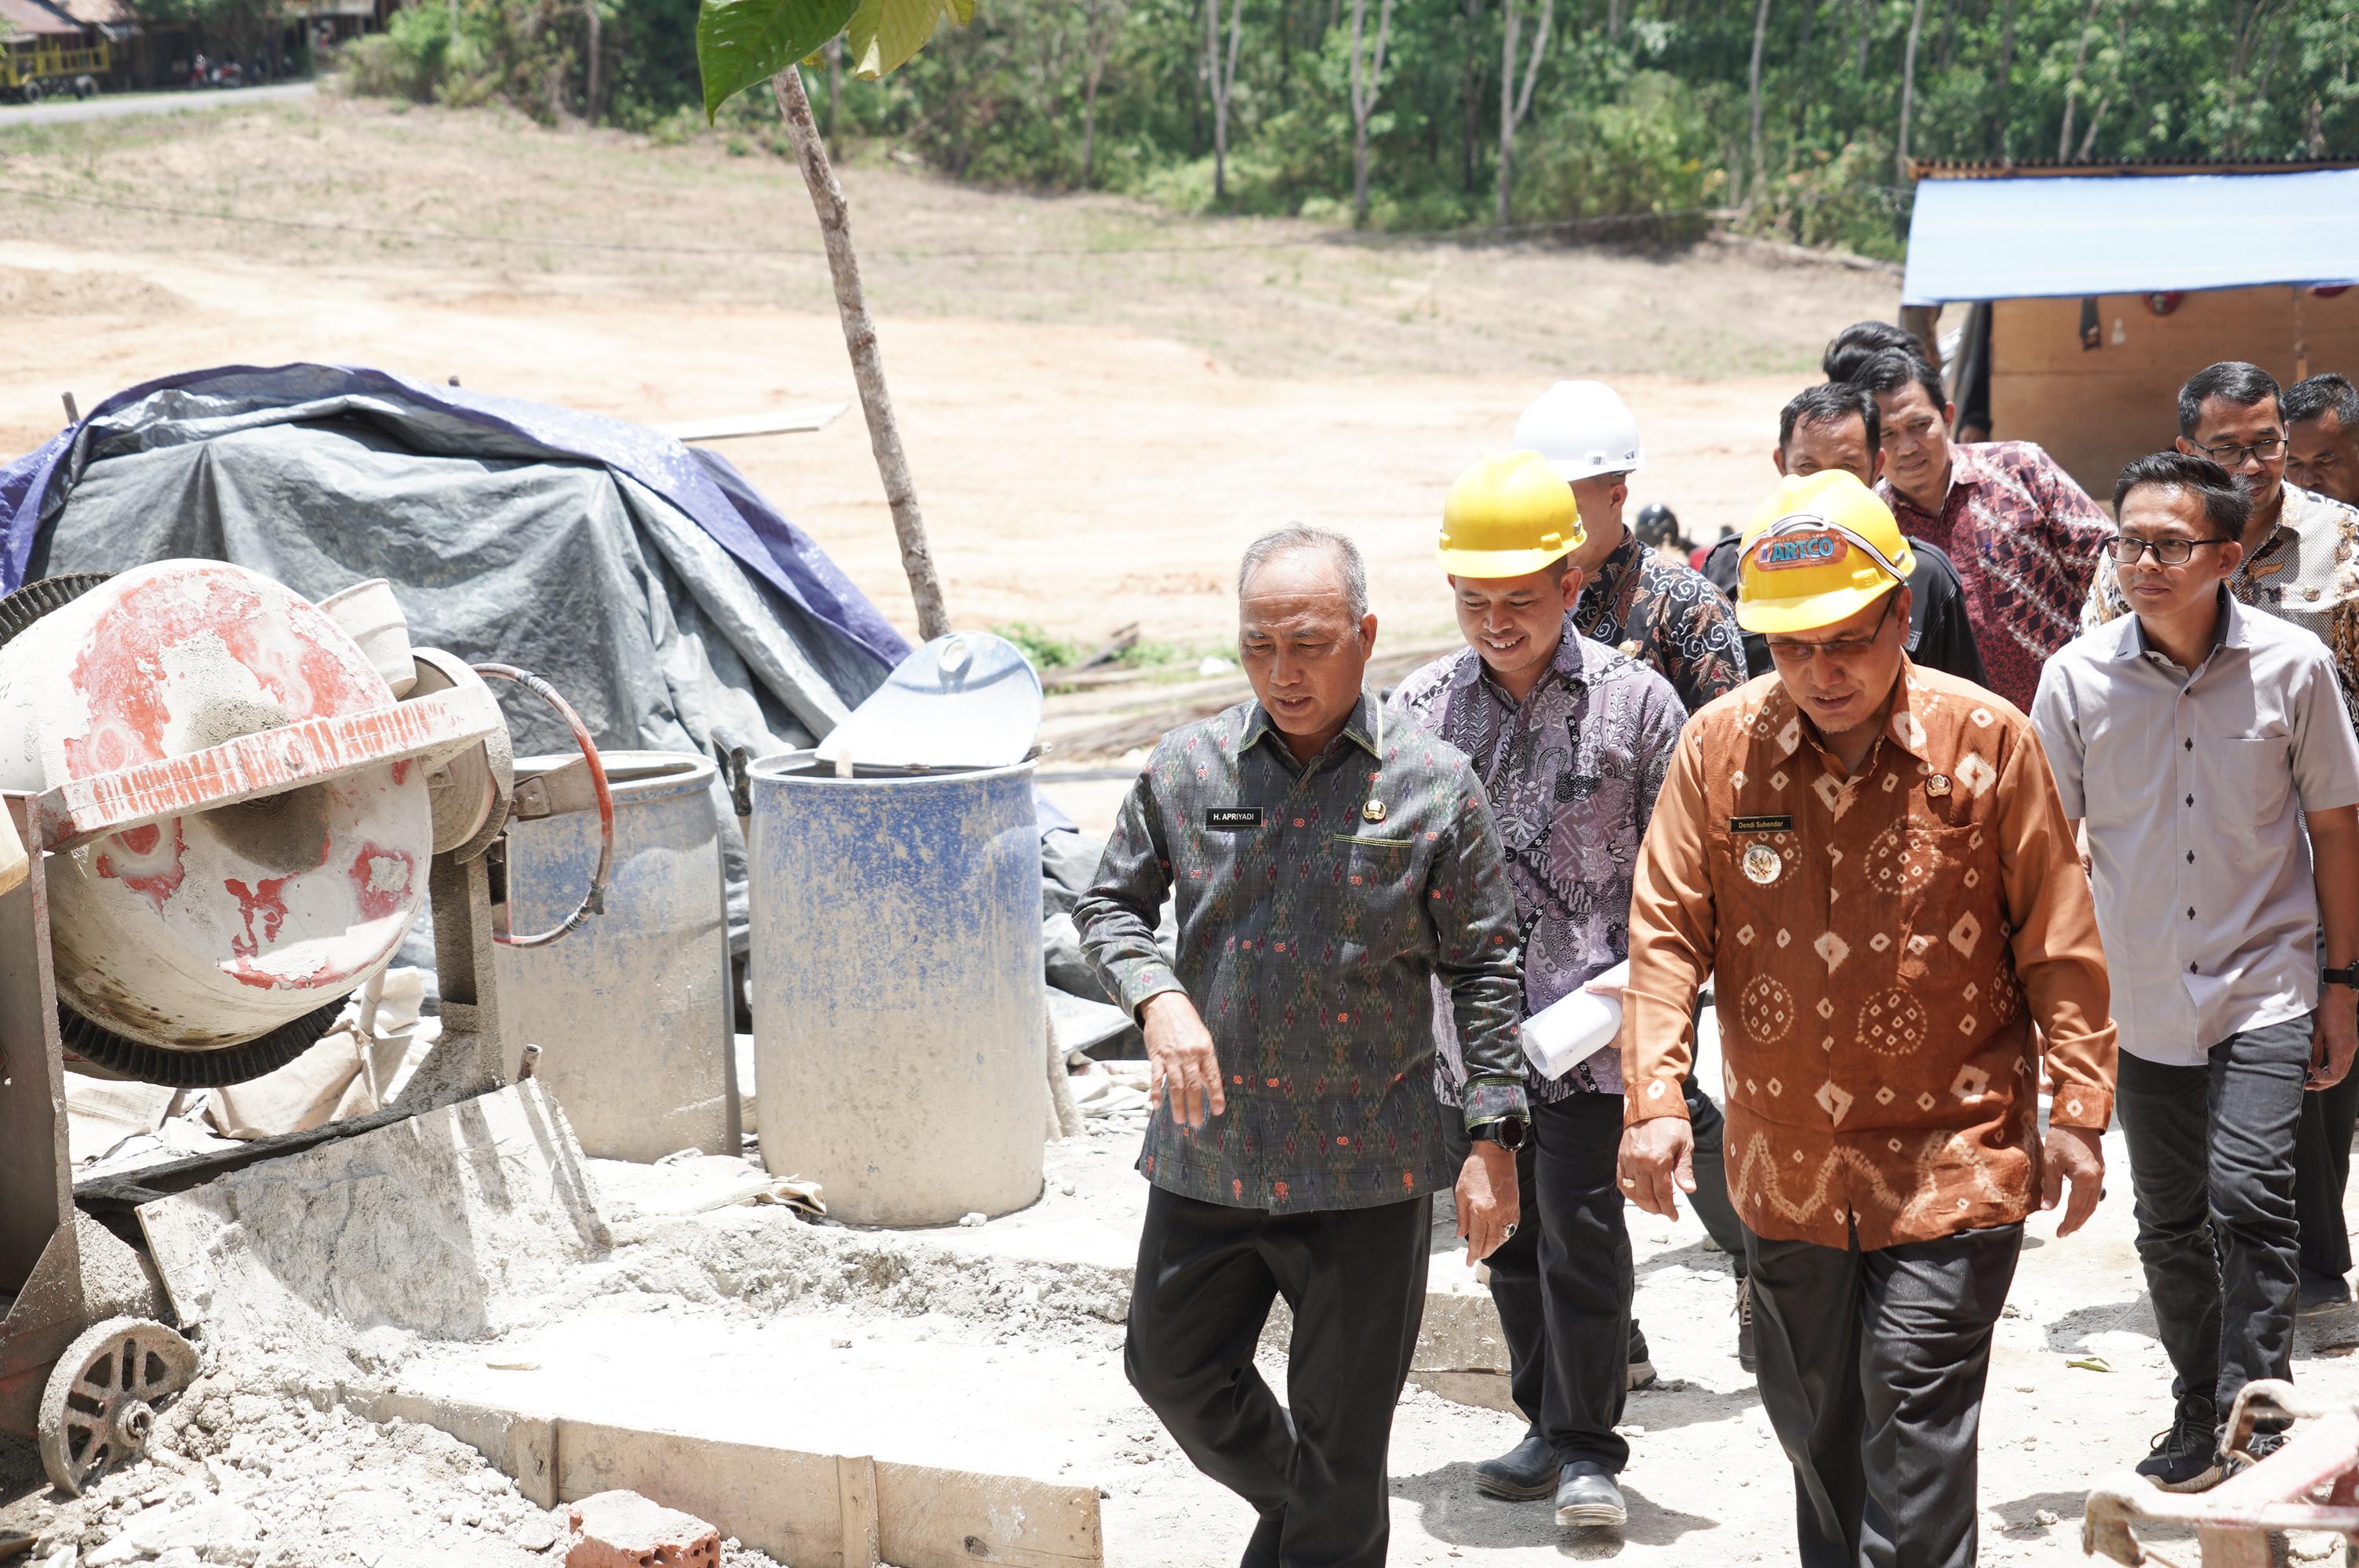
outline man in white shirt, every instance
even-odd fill
[[[2130,1152],[2139,1250],[2161,1336],[2175,1371],[2176,1419],[2137,1470],[2166,1491],[2202,1491],[2224,1475],[2220,1420],[2247,1380],[2289,1377],[2297,1286],[2294,1147],[2304,1092],[2341,1081],[2359,1044],[2359,752],[2329,652],[2313,634],[2247,608],[2224,589],[2241,564],[2253,497],[2225,469],[2201,455],[2165,451],[2128,464],[2116,485],[2117,532],[2104,547],[2132,612],[2068,643],[2045,666],[2033,712],[2067,815],[2084,822],[2121,1044],[2116,1103]],[[2282,1439],[2256,1437],[2255,1457]],[[2315,956],[2322,924],[2326,968]]]

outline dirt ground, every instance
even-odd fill
[[[1668,501],[1702,535],[1745,516],[1767,481],[1776,408],[1802,384],[1833,328],[1895,307],[1895,276],[1769,261],[1713,245],[1666,257],[1536,246],[1364,245],[1292,222],[1183,222],[1114,198],[1042,198],[963,189],[880,160],[846,175],[888,371],[953,617],[965,625],[1025,622],[1084,643],[1132,621],[1152,640],[1211,647],[1225,642],[1230,563],[1253,534],[1290,520],[1346,527],[1370,552],[1378,614],[1405,634],[1447,624],[1430,552],[1443,490],[1467,460],[1506,444],[1517,409],[1555,377],[1610,375],[1638,413],[1649,454],[1635,499]],[[715,417],[853,395],[807,200],[789,165],[765,151],[734,157],[713,142],[663,149],[619,135],[547,132],[506,114],[396,109],[325,93],[313,102],[202,116],[12,129],[0,111],[1,451],[25,450],[60,427],[61,392],[84,406],[152,374],[226,362],[350,362],[655,422]],[[824,546],[893,618],[913,620],[858,410],[818,434],[729,441],[721,449]]]
[[[891,165],[864,162],[847,176],[894,387],[954,617],[969,626],[1021,621],[1085,643],[1135,620],[1151,639],[1210,650],[1224,641],[1230,563],[1253,533],[1294,519],[1346,527],[1366,546],[1387,635],[1421,638],[1448,624],[1429,551],[1443,489],[1464,461],[1506,443],[1516,408],[1557,376],[1607,376],[1636,410],[1649,454],[1635,499],[1668,501],[1699,536],[1742,519],[1767,481],[1775,415],[1836,327],[1894,308],[1896,278],[1711,247],[1665,257],[1534,246],[1364,245],[1286,222],[1183,222],[1110,198],[1051,199],[960,189]],[[27,449],[59,428],[60,392],[91,403],[149,375],[215,364],[312,359],[360,363],[655,422],[720,416],[852,395],[804,195],[775,156],[539,129],[503,114],[397,110],[323,94],[316,101],[196,117],[0,129],[0,453]],[[1792,1494],[1749,1379],[1735,1368],[1726,1260],[1703,1249],[1697,1227],[1636,1217],[1641,1315],[1668,1385],[1631,1401],[1633,1523],[1624,1541],[1565,1539],[1540,1508],[1477,1498],[1469,1467],[1515,1439],[1510,1419],[1411,1391],[1394,1443],[1396,1562],[1533,1563],[1571,1556],[1685,1564],[1788,1561]],[[2076,1561],[2079,1501],[2093,1480],[2134,1460],[2168,1420],[2168,1388],[2133,1254],[2118,1141],[2113,1192],[2089,1234],[2060,1242],[2038,1222],[2000,1336],[1983,1439],[1986,1563]],[[1034,1345],[921,1318],[867,1330],[919,1373],[935,1362],[1051,1380],[1070,1394],[1071,1432],[1032,1434],[1073,1472],[1104,1478],[1111,1563],[1188,1568],[1230,1558],[1245,1532],[1239,1507],[1187,1466],[1123,1388],[1109,1326],[1075,1322]],[[911,617],[857,412],[818,434],[728,442],[724,449],[898,622]],[[2313,1391],[2359,1397],[2359,1315],[2305,1319],[2297,1374]],[[1135,1134],[1106,1131],[1056,1156],[1085,1201],[1126,1204]],[[829,1332],[816,1315],[780,1329],[791,1338]]]

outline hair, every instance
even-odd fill
[[[2207,522],[2221,537],[2240,538],[2251,514],[2252,498],[2243,481],[2206,456],[2165,450],[2135,460],[2122,470],[2114,491],[2114,504],[2117,517],[2125,496],[2137,488],[2155,487],[2176,489],[2201,501]]]
[[[2307,378],[2284,390],[2280,399],[2280,413],[2288,425],[2308,420],[2326,413],[2332,413],[2344,435],[2359,433],[2359,387],[2355,387],[2350,379],[2339,373],[2322,373]]]
[[[1855,381],[1869,360],[1883,352],[1898,351],[1921,359],[1927,357],[1922,341],[1915,334],[1894,324],[1876,320],[1861,320],[1841,330],[1828,344],[1822,355],[1821,370],[1830,382]]]
[[[1238,591],[1241,597],[1254,573],[1276,558],[1299,552],[1314,552],[1323,555],[1333,567],[1353,620],[1357,621],[1368,614],[1369,605],[1364,562],[1357,546],[1344,535],[1317,526],[1292,524],[1267,532],[1250,543],[1242,557],[1238,576]]]
[[[1947,406],[1948,399],[1938,371],[1924,357],[1897,351],[1887,351],[1875,354],[1850,378],[1852,383],[1872,394],[1895,393],[1912,384],[1921,388],[1937,412]]]
[[[1874,396],[1864,387],[1853,383],[1832,380],[1798,393],[1779,413],[1778,445],[1781,453],[1790,446],[1796,427],[1804,425],[1824,427],[1855,416],[1863,421],[1867,448],[1871,455],[1880,445],[1881,419]]]
[[[2248,362],[2216,362],[2195,373],[2182,385],[2178,395],[2178,417],[2180,436],[2192,441],[2201,420],[2201,404],[2215,397],[2238,407],[2249,407],[2266,400],[2278,401],[2282,412],[2280,386],[2266,371]]]

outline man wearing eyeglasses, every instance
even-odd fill
[[[2203,1491],[2224,1475],[2220,1420],[2248,1380],[2289,1378],[2297,1290],[2294,1145],[2305,1094],[2343,1081],[2359,1042],[2359,754],[2327,651],[2309,633],[2246,608],[2222,589],[2240,566],[2252,498],[2225,470],[2204,456],[2166,451],[2128,464],[2114,490],[2119,529],[2107,552],[2134,612],[2079,637],[2049,662],[2033,713],[2068,816],[2085,821],[2104,947],[2113,968],[2122,1034],[2117,1098],[2129,1151],[2141,1258],[2162,1341],[2175,1371],[2175,1419],[2136,1469],[2165,1491]],[[2283,1441],[2265,1433],[2248,1444],[2258,1458]],[[2317,968],[2314,943],[2322,925],[2326,968]]]
[[[2058,1234],[2077,1230],[2097,1206],[2115,1065],[2107,979],[2086,879],[2037,736],[2024,715],[1987,690],[1912,664],[1903,651],[1912,553],[1883,502],[1840,470],[1784,480],[1746,531],[1737,618],[1765,636],[1776,670],[1701,710],[1686,725],[1642,847],[1631,914],[1631,970],[1622,1037],[1626,1105],[1620,1181],[1641,1207],[1667,1216],[1693,1184],[1680,1083],[1693,1054],[1690,1005],[1708,976],[1719,999],[1730,1193],[1748,1230],[1762,1401],[1793,1468],[1803,1568],[1970,1568],[1976,1559],[1976,1433],[1992,1340],[2031,1213],[2071,1195]],[[2042,1038],[2056,1094],[2043,1140],[2037,1108]]]
[[[2332,653],[2349,711],[2359,722],[2359,510],[2286,481],[2288,442],[2278,384],[2265,370],[2245,362],[2221,362],[2203,368],[2184,384],[2178,395],[2179,452],[2207,457],[2241,480],[2252,497],[2251,517],[2242,532],[2243,563],[2227,580],[2228,591],[2245,603],[2317,633]],[[2092,587],[2085,622],[2093,626],[2116,619],[2132,609],[2110,562],[2101,565]]]
[[[2288,430],[2277,384],[2267,372],[2246,362],[2221,362],[2196,373],[2178,394],[2179,450],[2214,460],[2242,481],[2251,496],[2251,514],[2239,534],[2244,558],[2227,579],[2226,590],[2244,605],[2301,627],[2323,640],[2332,658],[2348,713],[2359,724],[2359,511],[2286,481],[2288,455]],[[2300,1240],[2299,1296],[2304,1311],[2330,1308],[2352,1298],[2345,1278],[2354,1267],[2343,1208],[2354,1124],[2359,1122],[2359,1082],[2349,1081],[2305,1098],[2297,1145],[2295,1194]],[[2132,609],[2114,564],[2100,565],[2085,615],[2092,627],[2119,619]]]

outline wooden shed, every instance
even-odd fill
[[[2359,375],[2359,165],[2308,163],[2296,165],[2050,166],[1919,165],[1903,293],[1904,308],[1964,308],[1965,320],[1949,367],[1962,417],[1970,402],[1987,414],[1990,438],[2038,440],[2092,493],[2104,496],[2127,460],[2167,446],[2176,435],[2175,393],[2191,373],[2220,359],[2251,360],[2287,384],[2323,370]]]

